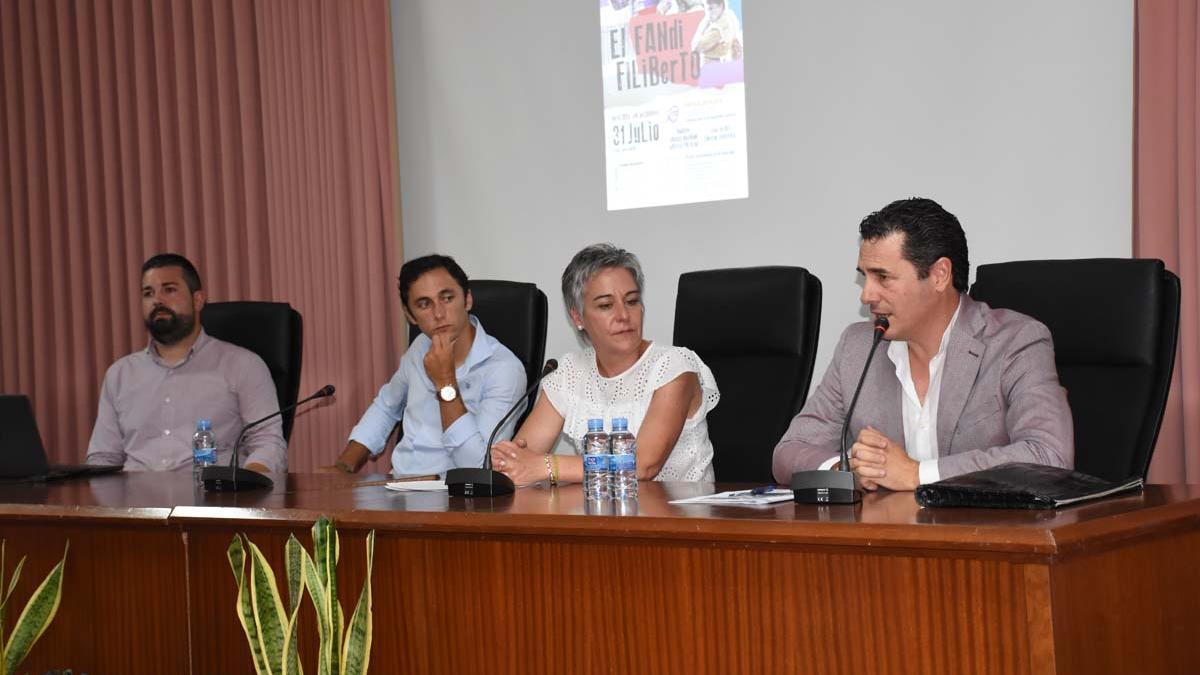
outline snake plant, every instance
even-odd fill
[[[336,567],[340,553],[339,538],[332,522],[323,516],[312,527],[313,551],[310,555],[292,534],[285,547],[285,575],[288,587],[288,605],[285,609],[276,584],[274,572],[259,548],[244,535],[235,535],[227,553],[238,587],[238,616],[246,635],[258,675],[301,675],[303,671],[297,652],[297,629],[299,609],[306,592],[316,611],[319,639],[317,675],[365,675],[368,669],[372,634],[372,608],[371,585],[374,545],[374,530],[367,535],[367,575],[356,607],[347,626],[337,593]],[[249,550],[249,570],[245,568]]]
[[[17,564],[6,588],[4,583],[6,542],[0,540],[0,611],[0,671],[5,675],[13,675],[36,641],[40,638],[56,615],[61,600],[63,575],[69,543],[64,550],[63,558],[54,566],[29,599],[13,627],[11,635],[4,639],[5,620],[9,601],[20,577],[25,560],[24,556]]]

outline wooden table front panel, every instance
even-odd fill
[[[235,584],[224,553],[234,532],[247,531],[280,570],[284,541],[294,531],[306,545],[309,526],[321,513],[334,517],[342,534],[341,596],[348,613],[363,582],[365,532],[376,528],[374,673],[497,672],[642,672],[1015,673],[1190,672],[1200,656],[1200,597],[1195,570],[1200,562],[1200,486],[1150,486],[1141,494],[1050,512],[1008,512],[966,509],[917,509],[910,493],[871,494],[859,508],[819,508],[787,503],[764,509],[672,506],[669,501],[722,488],[703,484],[644,484],[636,515],[589,516],[578,486],[521,490],[509,499],[467,501],[434,494],[398,494],[352,477],[291,475],[267,492],[210,495],[195,490],[188,473],[115,475],[65,484],[0,486],[0,536],[7,537],[9,556],[31,555],[16,600],[22,603],[71,540],[63,602],[58,617],[23,668],[32,674],[65,667],[90,674],[191,673],[204,675],[252,672],[251,662],[235,612]],[[301,648],[311,669],[315,629],[311,608],[304,608]]]
[[[57,615],[18,671],[33,673],[70,668],[78,675],[187,673],[189,666],[184,546],[179,531],[166,525],[164,520],[155,526],[142,521],[125,524],[65,520],[56,525],[47,520],[0,521],[0,534],[7,542],[6,583],[19,556],[28,555],[21,577],[7,613],[6,632],[10,630],[28,598],[62,556],[64,544],[69,540],[70,548],[64,570],[62,598]]]
[[[812,672],[857,674],[898,672],[1008,674],[1032,672],[1025,587],[1028,565],[991,559],[848,552],[828,548],[682,544],[574,537],[482,537],[377,532],[375,568],[373,673],[495,672],[500,673],[721,673]],[[230,530],[196,527],[188,530],[189,571],[196,615],[205,619],[192,630],[198,645],[229,639],[234,648],[196,650],[196,673],[252,673],[249,654],[234,612],[235,586],[225,556]],[[362,582],[364,532],[343,531],[340,576],[345,611],[349,614]],[[287,529],[250,527],[245,530],[280,569]],[[312,652],[314,620],[310,606],[302,610],[305,652]]]
[[[1057,664],[1061,673],[1200,673],[1200,531],[1174,531],[1133,546],[1116,547],[1068,559],[1052,567],[1055,644]]]

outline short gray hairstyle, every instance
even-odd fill
[[[638,258],[632,253],[608,243],[598,243],[586,247],[575,254],[563,272],[561,279],[563,299],[568,311],[574,309],[582,315],[584,302],[583,296],[586,283],[596,274],[605,268],[622,268],[628,270],[634,279],[638,292],[642,292],[644,285],[644,276]]]

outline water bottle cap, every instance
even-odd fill
[[[627,418],[620,417],[622,418],[612,418],[612,427],[614,431],[623,431],[627,430],[628,426],[628,422]]]
[[[201,419],[197,421],[197,431],[211,431],[211,420],[207,419]]]
[[[590,432],[603,431],[604,427],[603,419],[599,418],[590,418],[588,421],[588,431]]]

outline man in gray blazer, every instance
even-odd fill
[[[969,270],[967,241],[958,219],[932,200],[918,198],[896,201],[861,221],[858,269],[863,285],[861,299],[875,318],[886,317],[890,325],[867,374],[849,428],[849,465],[865,489],[914,490],[918,485],[1008,462],[1031,462],[1071,468],[1074,464],[1073,425],[1065,391],[1058,382],[1051,336],[1046,326],[1025,315],[975,302],[966,294]],[[776,480],[786,483],[794,471],[837,468],[842,423],[872,345],[873,322],[859,322],[844,330],[821,382],[779,442],[774,452],[773,471]]]

